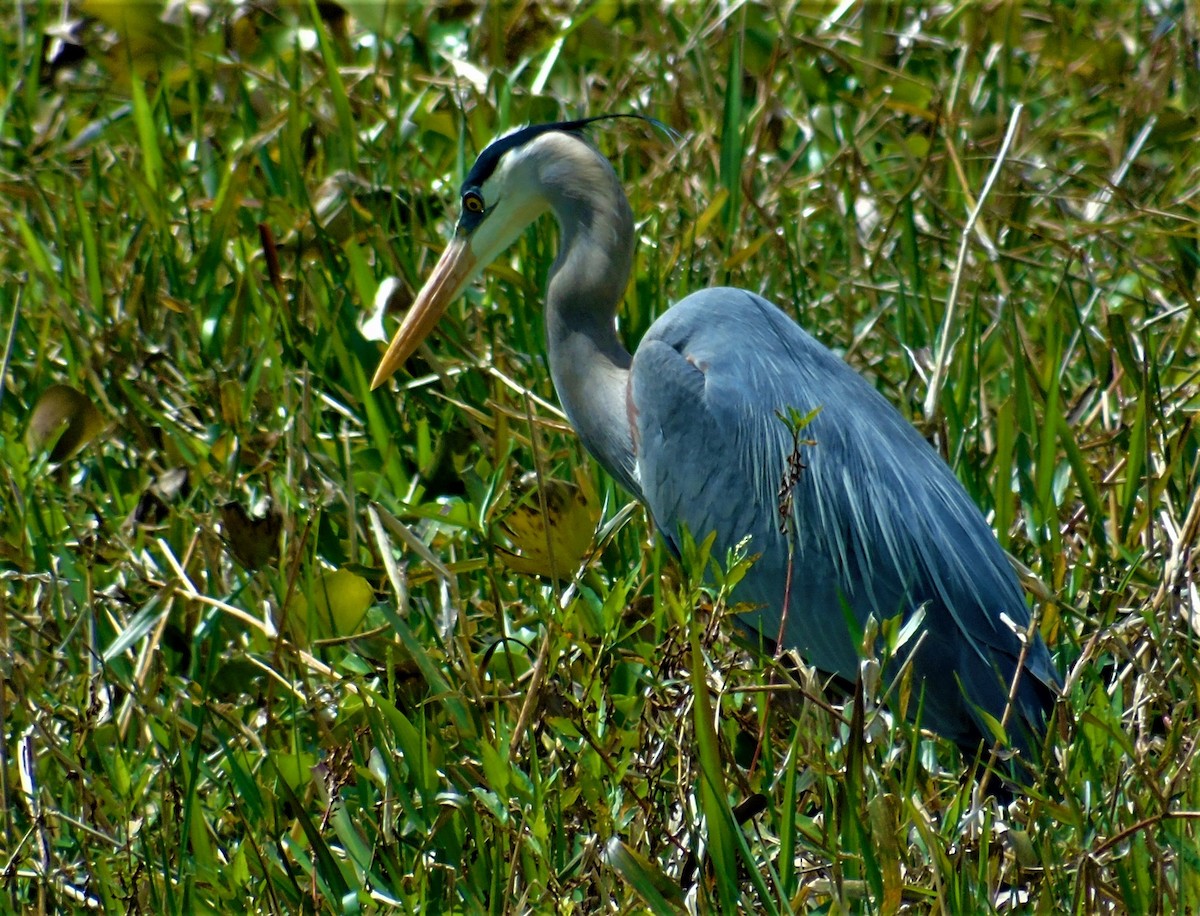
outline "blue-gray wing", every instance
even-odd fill
[[[784,641],[820,669],[854,680],[859,656],[845,616],[849,611],[861,626],[872,613],[878,619],[925,609],[920,645],[912,659],[914,673],[925,692],[922,724],[966,746],[987,735],[978,709],[999,720],[1006,704],[1030,615],[1014,573],[985,519],[942,459],[872,386],[766,300],[742,290],[715,287],[686,297],[653,325],[635,354],[630,380],[637,448],[637,473],[646,503],[663,535],[676,544],[681,525],[699,540],[715,530],[718,558],[750,535],[750,552],[760,555],[734,597],[762,607],[743,621],[773,641],[778,634],[789,566],[787,538],[781,532],[781,490],[794,438],[779,413],[820,411],[800,433],[802,464],[790,496],[794,549]],[[1058,676],[1040,638],[1029,648],[1016,699],[1013,738],[1024,749],[1039,740]]]

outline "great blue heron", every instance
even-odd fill
[[[820,670],[854,681],[861,660],[848,615],[862,628],[868,619],[925,613],[918,637],[902,649],[897,662],[912,661],[915,688],[924,692],[921,724],[969,749],[993,738],[986,720],[1007,721],[1010,744],[1028,754],[1040,746],[1059,680],[1044,642],[1030,630],[1030,613],[1017,578],[985,519],[941,457],[877,390],[770,302],[741,288],[709,288],[685,297],[654,322],[632,358],[616,335],[615,315],[631,273],[634,233],[629,202],[610,164],[580,133],[593,118],[529,126],[495,140],[480,154],[461,188],[462,211],[452,239],[385,352],[371,385],[376,388],[398,369],[434,327],[450,302],[539,215],[551,210],[561,229],[561,249],[549,273],[546,314],[550,368],[556,391],[584,446],[624,488],[644,501],[661,535],[677,550],[683,527],[699,540],[716,532],[714,556],[722,556],[749,536],[749,552],[760,555],[733,596],[761,608],[740,621],[772,641],[778,635]],[[781,417],[812,413],[797,464],[795,431]]]

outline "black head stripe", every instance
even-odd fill
[[[655,119],[643,115],[628,113],[621,113],[595,116],[576,120],[530,125],[494,141],[484,149],[469,172],[462,186],[463,192],[472,188],[480,188],[494,172],[504,154],[528,143],[538,136],[552,131],[577,132],[588,125],[598,121],[621,118],[631,118],[645,121],[673,135],[673,131]]]

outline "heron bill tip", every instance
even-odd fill
[[[377,389],[401,367],[420,344],[432,331],[450,303],[454,300],[473,276],[477,261],[466,237],[456,237],[445,250],[419,293],[401,325],[393,337],[372,378],[371,390]]]

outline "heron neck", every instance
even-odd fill
[[[549,277],[546,317],[551,374],[563,408],[587,450],[633,495],[641,496],[634,475],[634,450],[627,399],[631,357],[616,334],[615,316],[631,272],[633,249],[633,224],[628,202],[607,160],[597,154],[597,180],[573,185],[569,194],[550,195],[550,203],[561,227],[561,249]]]

